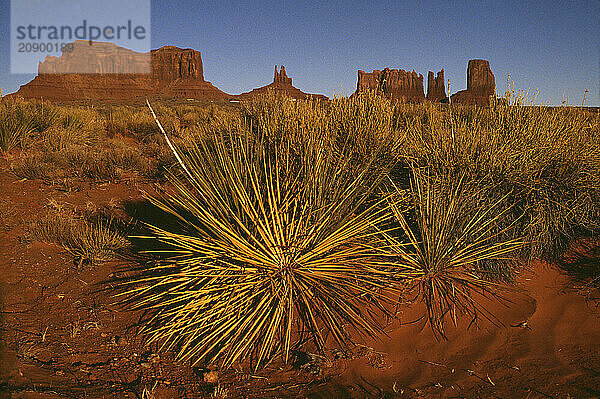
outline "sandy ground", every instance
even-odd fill
[[[0,398],[193,398],[206,397],[413,398],[600,398],[600,311],[594,298],[600,295],[575,289],[570,279],[555,266],[536,263],[521,274],[507,307],[492,301],[486,304],[498,318],[496,325],[486,321],[470,325],[470,320],[461,319],[458,326],[449,330],[447,341],[437,341],[418,318],[421,310],[417,305],[406,307],[396,322],[386,328],[389,336],[357,347],[350,357],[331,352],[328,359],[308,354],[299,355],[295,367],[274,363],[257,373],[241,370],[218,372],[174,362],[169,353],[160,353],[155,345],[145,346],[135,332],[140,314],[120,309],[111,295],[110,280],[128,266],[122,262],[107,263],[94,268],[78,269],[71,255],[56,245],[24,240],[26,225],[45,214],[51,201],[75,209],[110,206],[127,215],[140,217],[144,209],[139,189],[147,186],[135,184],[99,184],[81,183],[76,191],[66,192],[37,181],[20,181],[7,170],[8,160],[0,160]]]

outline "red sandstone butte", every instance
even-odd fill
[[[310,98],[322,100],[328,100],[328,98],[321,94],[311,94],[305,93],[292,85],[292,78],[288,77],[284,66],[282,64],[279,72],[276,64],[275,67],[273,82],[267,85],[242,94],[238,95],[238,99],[247,100],[255,96],[269,92],[274,92],[278,94],[283,94],[295,99],[306,99]]]
[[[480,59],[469,60],[467,71],[467,90],[463,90],[456,93],[451,96],[451,102],[461,104],[486,106],[490,106],[490,97],[495,95],[495,77],[490,68],[489,61]]]
[[[423,85],[423,75],[417,74],[414,70],[410,72],[394,69],[386,68],[383,70],[375,70],[370,73],[365,72],[361,70],[358,71],[358,80],[356,93],[370,90],[379,92],[391,99],[406,102],[419,103],[425,101]]]
[[[232,97],[204,80],[201,53],[192,49],[183,49],[172,46],[165,46],[150,52],[150,56],[119,47],[112,43],[94,42],[91,46],[88,41],[77,41],[73,42],[73,51],[64,51],[60,57],[47,56],[38,66],[38,75],[30,82],[20,87],[15,95],[27,98],[40,98],[60,102],[88,100],[119,101],[142,100],[149,97],[177,97],[212,100],[228,99]]]
[[[426,99],[433,102],[438,102],[447,101],[447,97],[445,88],[444,69],[438,72],[436,77],[434,77],[434,73],[431,71],[428,72],[427,94]]]

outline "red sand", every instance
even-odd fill
[[[341,375],[334,377],[329,386],[321,389],[320,396],[336,395],[331,387],[337,386],[354,397],[378,397],[404,391],[406,397],[420,396],[427,397],[536,398],[540,397],[563,398],[587,398],[600,396],[600,314],[592,308],[583,296],[569,289],[569,280],[554,267],[538,263],[519,277],[517,287],[522,289],[508,309],[497,302],[490,302],[489,308],[505,326],[498,327],[484,321],[466,331],[470,320],[460,319],[459,327],[448,330],[448,341],[436,341],[430,329],[421,322],[388,328],[390,339],[366,344],[372,348],[367,359],[379,363],[375,368],[363,359],[350,360],[343,366],[345,370]],[[405,322],[417,317],[409,310],[404,314]],[[520,328],[521,322],[527,322],[526,326]]]
[[[202,372],[172,361],[170,354],[157,355],[155,347],[143,346],[133,327],[140,314],[121,311],[112,304],[114,297],[95,289],[105,286],[108,277],[120,268],[118,263],[107,263],[95,269],[75,270],[72,257],[56,245],[22,242],[25,225],[45,213],[50,199],[81,210],[89,201],[100,207],[109,203],[133,203],[140,198],[138,185],[113,184],[97,185],[82,183],[80,191],[62,192],[38,181],[20,181],[8,171],[6,158],[0,160],[0,398],[140,398],[144,388],[152,388],[156,382],[155,398],[188,398],[209,397],[215,386],[204,381]],[[389,337],[377,342],[367,342],[357,358],[335,360],[315,370],[299,370],[273,364],[260,373],[225,372],[220,375],[220,383],[228,392],[228,397],[393,398],[589,398],[600,397],[600,313],[584,296],[572,289],[569,280],[554,267],[536,263],[518,278],[519,292],[508,309],[492,301],[488,306],[505,326],[496,326],[484,321],[466,331],[470,320],[461,319],[459,326],[448,330],[448,341],[436,341],[428,327],[423,328],[423,322],[388,327]],[[401,319],[406,323],[417,318],[418,306],[404,310]],[[81,329],[76,336],[71,336],[74,325]],[[515,326],[526,320],[528,329]]]

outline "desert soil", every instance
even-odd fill
[[[574,288],[570,279],[555,266],[539,263],[529,266],[518,278],[515,292],[510,293],[511,303],[483,302],[497,317],[495,324],[484,320],[471,324],[469,320],[460,319],[457,327],[449,329],[448,340],[437,341],[418,316],[422,310],[418,305],[403,307],[398,320],[387,327],[388,337],[356,347],[351,356],[332,351],[327,358],[307,353],[297,354],[293,365],[287,366],[274,362],[259,372],[244,370],[217,371],[175,362],[170,353],[163,353],[154,345],[145,345],[135,331],[141,314],[117,306],[111,281],[130,266],[126,261],[115,261],[91,267],[78,267],[72,255],[57,245],[27,240],[26,227],[57,205],[76,210],[109,208],[125,217],[142,218],[144,203],[139,189],[152,190],[149,184],[132,182],[99,184],[82,182],[69,191],[38,181],[20,180],[8,171],[9,159],[5,156],[0,163],[0,398],[197,398],[201,397],[360,398],[595,398],[600,397],[600,311],[593,292]]]

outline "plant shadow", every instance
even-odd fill
[[[583,285],[596,288],[600,288],[600,243],[596,241],[587,240],[582,242],[577,243],[574,249],[558,260],[557,265],[578,285]]]

